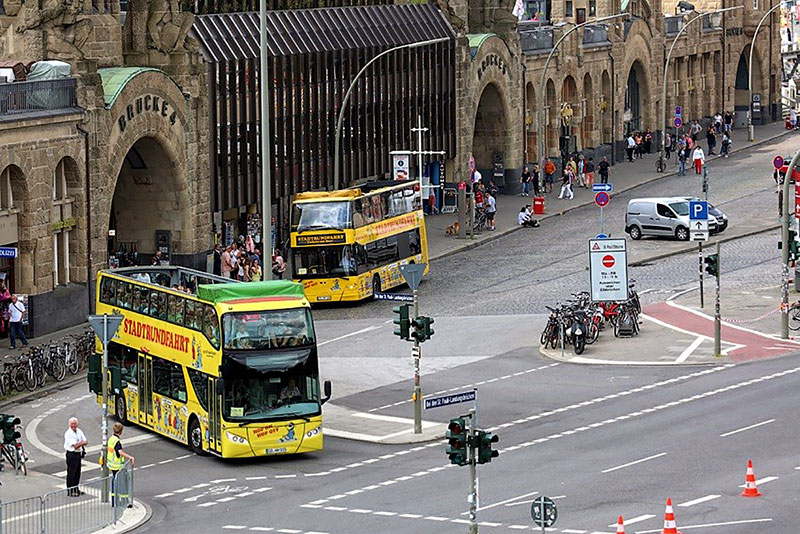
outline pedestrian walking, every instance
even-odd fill
[[[643,156],[643,138],[641,132],[637,132],[634,137],[635,143],[635,147],[634,151],[636,159],[641,159]]]
[[[520,177],[521,191],[520,196],[529,197],[530,194],[532,175],[528,167],[529,166],[524,166],[523,170]]]
[[[725,131],[730,133],[731,132],[734,113],[727,111],[725,114],[723,119]]]
[[[705,162],[705,155],[701,146],[697,145],[693,153],[692,157],[695,170],[698,175],[702,174],[702,169]]]
[[[558,197],[560,199],[566,198],[570,200],[574,198],[574,193],[572,187],[574,179],[574,175],[570,166],[567,166],[564,173],[562,177],[562,185],[560,193]]]
[[[214,246],[213,257],[213,261],[212,270],[214,275],[221,276],[221,260],[222,252],[220,244],[216,243]]]
[[[534,195],[539,196],[541,195],[540,178],[540,169],[538,163],[534,163],[532,170],[531,182],[533,187]]]
[[[607,184],[609,179],[610,165],[606,156],[601,161],[598,165],[598,171],[601,179],[601,183]]]
[[[555,165],[550,159],[546,159],[544,164],[545,182],[545,188],[548,192],[552,192],[554,181],[554,176],[556,169]]]
[[[275,279],[282,280],[283,275],[286,269],[286,265],[285,261],[280,252],[276,250],[273,257],[272,268],[272,272],[275,278]]]
[[[632,134],[629,134],[627,140],[627,144],[626,148],[627,158],[629,162],[632,162],[633,160],[634,149],[636,148],[636,143],[634,139]]]
[[[495,196],[491,191],[487,191],[485,200],[486,208],[487,224],[487,228],[491,231],[495,231],[495,218],[497,209],[496,204]]]
[[[644,153],[648,154],[651,153],[653,137],[651,130],[648,128],[644,136]]]
[[[263,273],[261,269],[260,264],[258,259],[253,259],[251,263],[251,278],[253,282],[261,282]],[[277,278],[280,279],[280,277]]]
[[[687,159],[686,152],[687,148],[682,148],[678,150],[677,156],[679,167],[678,175],[682,176],[686,176],[686,163]]]
[[[116,499],[127,497],[127,488],[118,487],[118,473],[124,468],[126,459],[131,462],[131,468],[135,466],[135,461],[134,457],[126,452],[123,448],[121,437],[124,428],[122,424],[118,422],[113,425],[113,435],[107,440],[106,460],[106,464],[112,476],[111,487],[112,505],[116,507]]]
[[[586,188],[585,170],[585,166],[586,160],[582,153],[578,158],[577,165],[577,180],[580,187]]]
[[[694,143],[696,143],[700,132],[702,131],[702,128],[696,118],[692,123],[690,130],[691,134],[691,138]]]
[[[16,347],[16,337],[21,340],[23,347],[28,346],[28,341],[25,336],[23,331],[22,324],[23,318],[26,311],[24,303],[18,300],[18,296],[13,294],[9,303],[10,348],[15,349]]]
[[[717,134],[721,134],[722,132],[722,125],[723,119],[722,115],[718,112],[714,115],[713,119],[714,121],[714,127]]]
[[[723,134],[722,138],[720,156],[723,157],[729,157],[729,152],[731,141],[729,134],[726,130]]]
[[[224,250],[221,254],[220,258],[221,264],[220,266],[221,274],[224,278],[231,278],[232,262],[232,245],[227,245]]]
[[[714,155],[714,149],[716,145],[716,136],[713,128],[709,127],[706,132],[706,138],[708,146],[709,152],[708,150],[708,155]]]
[[[669,160],[672,149],[672,138],[671,136],[668,132],[665,136],[664,144],[665,156],[667,160]]]
[[[64,447],[66,455],[66,460],[67,472],[66,479],[67,495],[75,497],[84,494],[79,488],[81,473],[81,463],[82,459],[85,455],[85,446],[89,443],[82,431],[78,426],[78,419],[72,416],[68,422],[68,428],[65,432],[64,437]]]
[[[584,169],[587,188],[592,188],[594,181],[595,166],[593,162],[593,157],[590,156],[584,165]]]

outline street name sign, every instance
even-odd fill
[[[597,206],[602,208],[608,205],[610,201],[610,197],[608,193],[600,191],[596,193],[594,199]]]
[[[604,192],[609,193],[613,191],[613,185],[610,183],[594,183],[592,186],[592,191],[595,193],[600,192]]]
[[[625,301],[628,297],[627,252],[625,239],[589,239],[589,260],[591,295],[592,301]]]
[[[425,410],[473,401],[476,399],[476,390],[435,397],[425,398]]]
[[[557,508],[554,502],[550,498],[543,496],[534,499],[531,505],[531,517],[536,525],[543,528],[548,528],[554,525],[558,516]]]
[[[709,237],[708,222],[708,205],[707,201],[689,201],[690,237],[691,241],[707,241]]]
[[[400,269],[408,285],[412,290],[412,291],[417,289],[422,279],[422,276],[427,264],[423,263],[413,263],[413,264],[400,265]]]
[[[413,295],[405,294],[401,294],[385,293],[377,292],[373,294],[375,300],[382,300],[402,302],[413,302]]]

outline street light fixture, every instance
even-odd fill
[[[380,53],[367,62],[356,75],[353,79],[341,103],[337,122],[334,149],[334,189],[338,191],[340,183],[340,142],[341,130],[344,118],[344,112],[348,103],[350,95],[358,79],[367,69],[371,65],[383,56],[398,50],[417,48],[450,40],[450,36],[422,41],[409,43],[393,47]]]
[[[783,4],[783,2],[778,2],[766,12],[756,27],[752,41],[749,57],[748,70],[748,87],[749,95],[747,116],[748,124],[748,141],[754,141],[754,127],[752,121],[752,70],[754,49],[758,33],[762,25],[771,14]]]
[[[701,13],[692,18],[682,27],[673,40],[669,50],[665,61],[663,77],[662,94],[661,98],[662,110],[661,116],[663,120],[662,126],[665,138],[668,120],[667,116],[666,97],[667,79],[670,60],[674,48],[678,40],[686,29],[694,22],[704,16],[708,16],[734,10],[743,9],[743,5],[719,9],[705,13]],[[660,153],[660,161],[665,161],[665,149],[663,140],[662,139]]]
[[[577,30],[590,24],[594,24],[618,18],[627,18],[631,15],[627,13],[612,15],[603,17],[576,25],[561,36],[551,50],[545,63],[542,73],[539,89],[539,93],[540,104],[537,110],[537,115],[538,159],[540,163],[543,161],[545,149],[543,119],[542,109],[546,103],[546,96],[544,95],[545,87],[546,73],[550,62],[555,52],[563,41],[571,34]]]

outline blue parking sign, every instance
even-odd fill
[[[708,220],[708,201],[689,201],[689,214],[690,220]]]

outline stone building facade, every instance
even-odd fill
[[[186,37],[194,16],[171,12],[171,3],[154,0],[131,0],[140,9],[135,16],[123,17],[118,0],[44,0],[23,2],[4,0],[5,15],[0,15],[0,58],[28,63],[43,60],[58,60],[70,63],[71,75],[65,79],[0,84],[0,177],[6,186],[0,213],[0,237],[17,258],[5,260],[6,279],[14,292],[28,296],[29,332],[38,335],[80,322],[92,308],[93,282],[97,270],[109,266],[109,254],[121,251],[147,259],[160,247],[173,263],[205,267],[205,254],[212,246],[209,192],[207,105],[205,73],[194,41]]]

